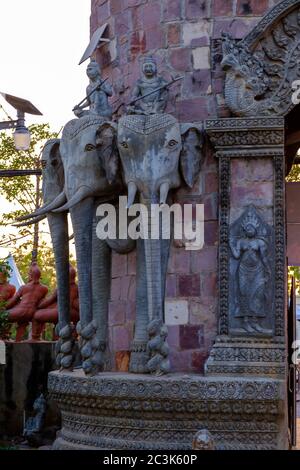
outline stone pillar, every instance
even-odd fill
[[[206,374],[253,374],[284,378],[286,373],[285,340],[285,313],[286,309],[285,294],[285,219],[284,196],[284,118],[231,118],[205,121],[207,133],[215,149],[215,154],[219,162],[219,186],[220,196],[219,229],[220,244],[219,252],[219,333],[206,365]]]

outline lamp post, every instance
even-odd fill
[[[25,151],[29,149],[30,145],[30,131],[25,125],[25,113],[35,115],[43,115],[30,101],[0,92],[3,97],[11,106],[17,110],[17,119],[15,120],[4,121],[0,122],[0,130],[15,129],[14,138],[15,147],[17,151]],[[41,170],[37,169],[32,170],[0,170],[0,177],[24,176],[27,175],[41,175]]]

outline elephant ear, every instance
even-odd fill
[[[64,184],[64,172],[60,150],[60,139],[49,139],[46,143],[43,149],[41,161],[41,165],[43,169],[43,173],[47,169],[51,172],[55,172],[56,174],[58,184],[63,188]],[[43,180],[43,186],[44,184],[44,178]]]
[[[110,122],[106,122],[99,127],[96,133],[96,145],[103,167],[105,171],[108,182],[111,184],[115,181],[119,170],[119,157],[117,145],[117,141],[116,134],[117,128],[114,124]]]
[[[202,129],[196,126],[189,124],[181,124],[182,145],[182,149],[180,157],[180,167],[183,178],[186,184],[191,188],[194,186],[197,177],[200,171],[202,163],[203,157],[202,149],[204,141],[203,137],[203,133]]]

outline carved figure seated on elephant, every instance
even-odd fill
[[[35,314],[34,315],[32,323],[32,339],[35,341],[39,341],[41,338],[41,334],[46,323],[53,323],[55,326],[58,322],[58,315],[57,292],[57,288],[50,296],[41,301]],[[75,281],[76,277],[76,271],[71,265],[69,270],[70,280],[70,311],[71,321],[75,326],[79,320],[79,310],[78,287]]]
[[[162,77],[157,75],[157,65],[155,59],[152,57],[146,57],[143,62],[142,69],[143,75],[136,83],[132,92],[131,103],[127,108],[127,113],[130,114],[153,115],[164,112],[166,108],[168,100],[168,93],[167,86],[168,82]]]
[[[86,90],[87,95],[85,99],[78,105],[73,109],[75,115],[79,118],[88,115],[92,115],[101,116],[110,119],[112,116],[112,109],[108,101],[108,97],[112,96],[112,87],[101,78],[101,70],[99,64],[92,58],[87,67],[87,75],[90,80],[90,82]],[[89,110],[85,110],[88,106]]]
[[[15,322],[18,324],[17,329],[16,341],[21,341],[24,337],[27,326],[31,322],[34,315],[41,300],[45,297],[48,292],[48,288],[40,283],[41,272],[36,262],[33,262],[29,270],[29,279],[28,283],[21,287],[15,295],[8,302],[6,307],[9,314],[8,318],[10,322]]]

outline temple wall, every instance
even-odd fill
[[[149,53],[154,54],[165,79],[184,75],[184,80],[171,88],[168,112],[175,115],[181,122],[202,122],[206,119],[230,116],[229,111],[225,108],[223,95],[224,77],[220,67],[221,53],[220,39],[222,32],[229,32],[234,38],[242,38],[277,1],[270,0],[92,0],[91,33],[101,24],[108,23],[110,44],[101,48],[96,56],[103,68],[103,76],[108,76],[114,87],[115,95],[112,101],[115,110],[123,103],[128,102],[132,86],[140,74],[140,58]],[[166,308],[172,371],[201,371],[217,334],[218,294],[218,166],[208,143],[204,150],[204,161],[199,179],[192,190],[182,189],[175,194],[175,201],[205,203],[205,245],[202,251],[190,252],[173,244],[168,269]],[[135,252],[127,256],[114,254],[112,269],[112,286],[110,308],[110,345],[113,359],[117,351],[129,351],[133,333],[135,313]],[[271,160],[252,160],[247,162],[237,159],[232,161],[232,175],[231,220],[236,220],[250,200],[249,189],[257,205],[257,198],[261,198],[262,215],[268,223],[272,224],[273,189],[273,169]]]

